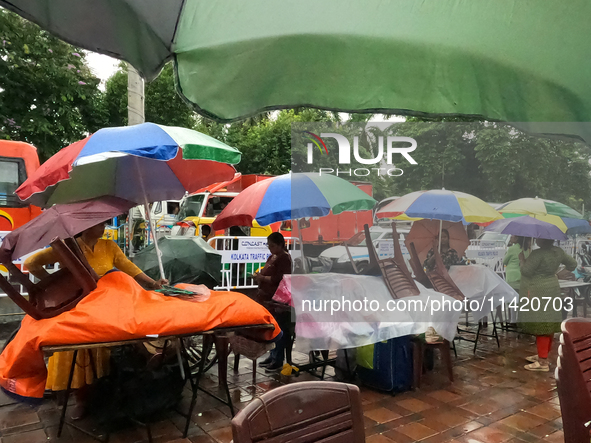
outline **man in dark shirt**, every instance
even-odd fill
[[[275,232],[268,236],[267,241],[267,245],[271,254],[262,270],[258,273],[254,275],[254,280],[258,284],[257,301],[263,305],[271,300],[285,274],[291,274],[292,265],[291,258],[285,247],[285,240],[282,234]],[[259,366],[266,367],[268,371],[273,371],[280,370],[283,366],[285,345],[287,338],[285,333],[281,339],[275,343],[276,347],[271,352],[270,357],[263,361]],[[285,312],[272,312],[280,328],[285,332],[290,326],[291,314],[288,308]]]

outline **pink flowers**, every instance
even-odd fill
[[[86,83],[82,81],[79,81],[78,84],[81,85],[86,85]]]
[[[68,64],[67,67],[67,69],[71,69],[75,68],[75,66],[71,64]]]
[[[71,54],[77,57],[81,57],[81,55],[80,54],[75,52],[76,53],[73,53]]]

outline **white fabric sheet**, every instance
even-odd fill
[[[451,341],[455,336],[460,314],[460,310],[440,309],[436,303],[444,300],[448,303],[452,303],[454,299],[417,284],[421,292],[419,296],[402,298],[399,307],[407,309],[391,311],[387,309],[387,303],[393,300],[381,276],[380,277],[328,273],[307,275],[286,275],[284,283],[291,287],[292,298],[297,317],[295,350],[306,353],[312,350],[319,350],[352,348],[375,343],[400,336],[424,333],[430,325],[442,336]],[[368,304],[373,301],[373,309],[379,304],[379,309],[375,311],[363,308],[356,312],[352,304],[351,312],[340,310],[331,314],[330,305],[331,300],[352,302],[358,301],[357,305],[365,299]],[[318,304],[327,300],[327,310]],[[314,311],[314,307],[323,309]],[[316,300],[316,305],[311,304]]]

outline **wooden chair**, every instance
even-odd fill
[[[444,264],[438,249],[437,241],[435,239],[433,247],[435,260],[435,267],[432,271],[428,271],[427,275],[432,284],[435,291],[440,292],[461,301],[465,300],[465,296],[452,280]],[[457,339],[474,343],[473,351],[475,354],[480,336],[490,337],[495,338],[498,348],[500,345],[496,324],[496,316],[491,312],[493,320],[493,329],[492,334],[480,332],[483,326],[481,321],[478,323],[476,332],[466,329],[457,328],[458,334]],[[472,334],[476,336],[473,340],[463,336],[462,333]],[[469,326],[468,319],[469,312],[466,310],[466,326]]]
[[[75,307],[77,303],[97,287],[98,276],[89,265],[74,239],[62,240],[56,239],[50,244],[59,259],[61,269],[35,284],[11,262],[4,263],[14,279],[26,288],[29,296],[28,300],[20,294],[4,276],[0,275],[0,288],[27,314],[37,320],[56,316]]]
[[[370,263],[374,262],[377,263],[386,284],[393,298],[400,298],[419,295],[420,292],[408,269],[401,252],[398,233],[397,234],[395,223],[392,223],[394,250],[394,258],[379,259],[378,255],[372,242],[367,240],[371,238],[368,224],[364,226],[368,251],[370,259]]]
[[[428,277],[418,256],[415,246],[413,242],[409,243],[410,263],[412,269],[415,276],[415,280],[422,284],[424,286],[428,288],[432,288],[432,285]]]
[[[318,442],[343,443],[365,443],[364,421],[359,387],[348,384],[322,381],[324,382],[304,382],[285,385],[274,389],[256,398],[233,418],[232,422],[233,443],[250,443],[262,441],[269,443],[289,442],[308,443]]]
[[[557,367],[555,373],[563,423],[564,438],[566,442],[579,443],[588,443],[590,439],[590,429],[584,425],[591,420],[591,320],[580,318],[573,318],[563,322],[561,327],[562,331],[558,353]]]

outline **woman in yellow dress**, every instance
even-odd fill
[[[89,264],[100,277],[115,268],[131,276],[144,287],[151,289],[159,289],[168,282],[164,279],[156,281],[145,274],[125,256],[116,243],[111,240],[105,240],[101,238],[104,233],[105,224],[101,223],[86,230],[77,238],[77,242]],[[72,388],[76,389],[77,407],[72,415],[72,419],[81,418],[84,414],[84,402],[86,395],[85,387],[93,382],[93,373],[90,363],[88,351],[79,351],[72,383]],[[74,351],[55,353],[49,360],[46,389],[57,391],[66,389],[73,352]],[[49,275],[43,266],[56,263],[58,259],[50,247],[26,259],[24,264],[31,274],[40,279]],[[110,354],[108,348],[100,348],[92,351],[92,356],[97,376],[101,377],[108,374]]]

